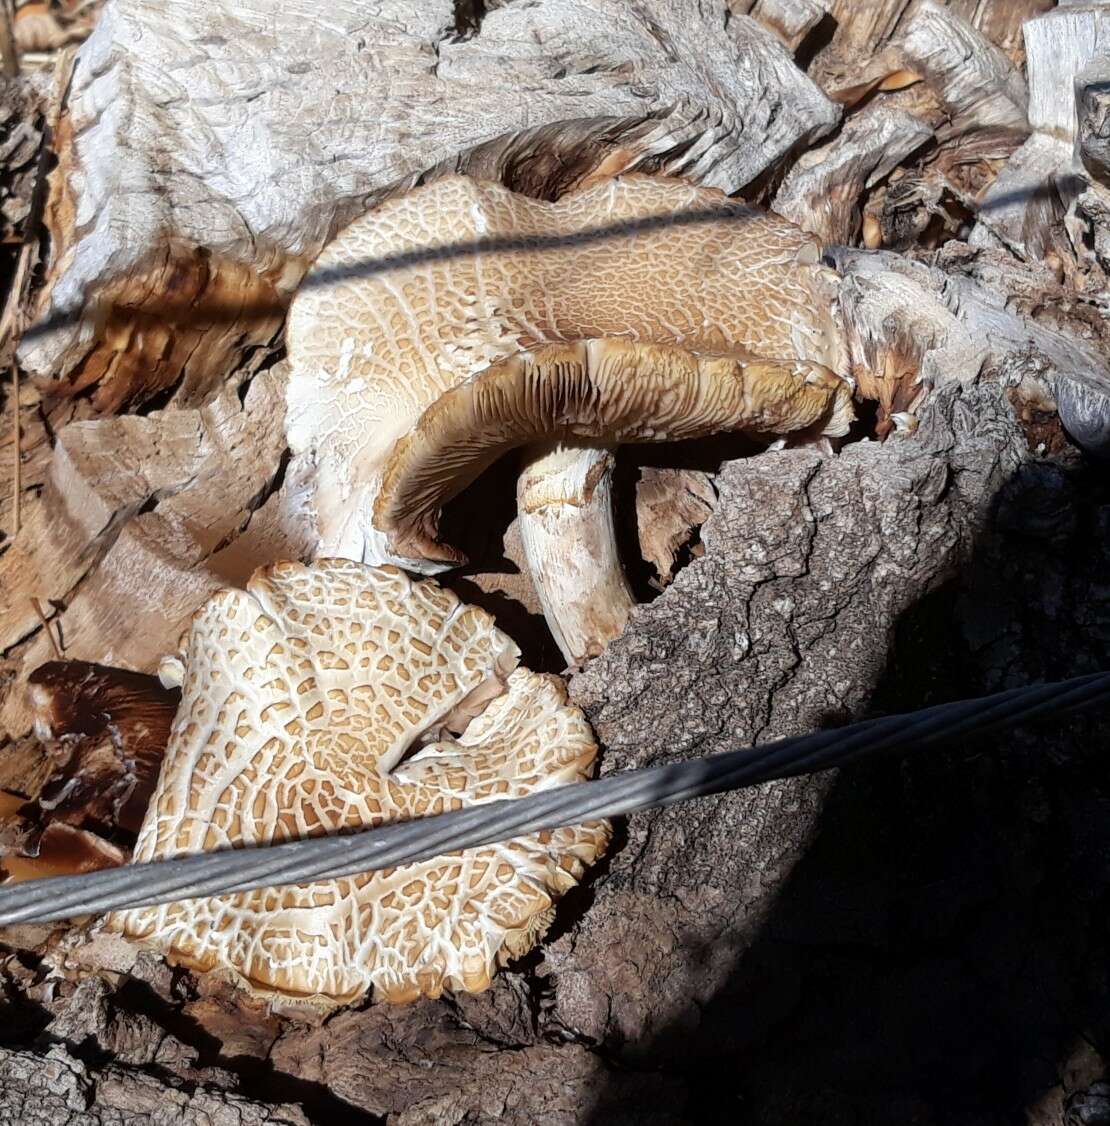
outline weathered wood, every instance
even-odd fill
[[[1027,22],[1024,27],[1027,56],[1027,76],[1029,91],[1029,121],[1033,129],[1071,140],[1075,137],[1077,124],[1073,86],[1077,75],[1089,62],[1110,53],[1110,4],[1105,0],[1065,0],[1054,10]]]
[[[992,237],[1025,258],[1045,260],[1051,256],[1070,264],[1077,258],[1064,227],[1064,218],[1082,187],[1075,151],[1077,137],[1076,80],[1086,66],[1110,50],[1110,5],[1103,0],[1069,3],[1025,23],[1029,95],[1029,122],[1035,133],[1015,152],[983,200],[977,244],[986,245]]]
[[[791,51],[796,51],[809,34],[826,17],[830,0],[756,0],[749,8],[749,14],[773,31]],[[733,11],[737,6],[737,0],[733,0]]]
[[[1076,146],[1077,154],[1088,175],[1105,186],[1110,187],[1110,60],[1098,57],[1076,74],[1074,91],[1077,119]]]
[[[811,72],[827,91],[860,82],[860,75],[870,69],[874,61],[894,43],[920,11],[923,0],[831,0],[828,6],[830,16],[835,22],[835,30],[829,42],[815,59]],[[950,0],[945,6],[950,13],[1006,53],[1014,64],[1020,66],[1023,58],[1022,26],[1026,20],[1052,7],[1056,0]]]
[[[1011,310],[1008,290],[1022,284],[1017,267],[996,259],[992,286],[889,253],[869,254],[839,247],[835,252],[836,264],[845,279],[841,294],[855,364],[877,373],[884,372],[887,353],[910,358],[909,363],[894,363],[898,379],[911,378],[934,388],[942,371],[957,373],[960,380],[974,380],[986,364],[999,371],[1021,370],[1022,378],[1038,380],[1057,402],[1063,422],[1075,440],[1093,452],[1110,452],[1110,367],[1103,352],[1086,338],[1090,332],[1078,317],[1069,324],[1066,314],[1053,326]]]
[[[555,0],[500,6],[486,12],[475,35],[459,37],[451,0],[389,0],[370,9],[356,0],[332,4],[170,0],[111,0],[82,53],[73,81],[49,215],[54,243],[51,282],[40,312],[47,329],[23,343],[22,361],[41,377],[63,378],[70,389],[94,386],[105,410],[183,381],[176,402],[198,403],[223,376],[230,355],[272,336],[283,307],[309,261],[338,226],[390,192],[435,172],[463,170],[549,196],[594,173],[654,168],[736,192],[797,146],[831,129],[839,112],[798,69],[775,36],[746,15],[728,16],[726,0],[648,0],[631,6],[616,0]]]
[[[0,558],[0,651],[18,652],[22,673],[6,687],[0,710],[0,726],[13,736],[27,730],[31,718],[23,690],[26,673],[54,656],[30,601],[32,597],[53,608],[67,658],[117,664],[138,671],[153,672],[161,655],[173,647],[188,617],[211,591],[226,583],[241,583],[255,566],[278,557],[299,558],[308,554],[314,541],[303,506],[301,468],[284,464],[284,378],[281,368],[258,375],[241,398],[231,386],[204,408],[75,423],[60,432],[44,493],[16,543]]]
[[[971,240],[974,245],[1002,245],[1028,260],[1045,260],[1051,255],[1061,262],[1074,257],[1061,222],[1078,188],[1073,172],[1073,140],[1037,131],[1010,158],[981,200],[977,213],[978,221]]]
[[[828,243],[853,242],[859,234],[863,193],[887,177],[900,162],[932,138],[932,129],[913,115],[882,105],[872,105],[850,117],[835,139],[826,145],[809,150],[794,165],[774,199],[773,208]]]
[[[1055,7],[1056,0],[949,0],[948,6],[957,14],[970,23],[988,39],[1007,53],[1016,66],[1021,66],[1025,58],[1023,28],[1026,21]]]
[[[1026,111],[1027,95],[1025,80],[1006,54],[953,11],[932,0],[923,0],[912,17],[906,21],[895,48],[909,66],[919,71],[938,94],[951,119],[937,134],[941,144],[967,132],[991,129],[1011,138],[1007,154],[1029,130]]]
[[[891,190],[880,189],[869,201],[866,244],[904,246],[920,241],[933,245],[955,234],[995,176],[1000,163],[1010,156],[1028,133],[1025,82],[1009,56],[951,8],[931,0],[922,0],[887,14],[889,26],[896,29],[885,47],[831,78],[840,97],[852,103],[870,94],[878,100],[869,111],[906,112],[934,131],[935,142]],[[865,131],[859,127],[861,157],[869,153]],[[881,131],[876,139],[879,146],[886,142]]]
[[[1076,243],[1077,256],[1088,263],[1092,255],[1100,270],[1103,279],[1110,275],[1110,66],[1105,58],[1095,58],[1076,74],[1074,87],[1077,124],[1075,144],[1075,157],[1085,174],[1086,186],[1078,190],[1075,202],[1075,222],[1085,224],[1086,229],[1078,232]]]

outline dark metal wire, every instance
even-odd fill
[[[32,881],[0,889],[0,926],[33,921],[45,922],[120,909],[340,877],[396,866],[556,828],[613,817],[787,777],[824,770],[882,754],[932,746],[1051,715],[1071,713],[1110,702],[1110,673],[1098,673],[1062,682],[1012,690],[977,699],[935,706],[914,713],[879,718],[837,729],[679,763],[625,772],[516,799],[492,802],[456,811],[346,834],[207,853],[71,876]]]

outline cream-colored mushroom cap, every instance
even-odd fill
[[[584,779],[597,752],[588,725],[557,679],[518,668],[519,651],[482,610],[466,605],[431,581],[414,582],[396,569],[326,559],[309,566],[284,562],[256,572],[245,591],[222,591],[196,613],[183,648],[183,693],[160,778],[135,850],[136,861],[313,835],[405,819],[523,794]],[[438,995],[446,988],[480,991],[503,961],[528,950],[547,929],[557,897],[574,884],[609,841],[605,822],[534,835],[391,870],[289,888],[269,889],[116,913],[108,925],[159,946],[178,962],[203,970],[222,970],[258,994],[320,1005],[349,1002],[369,990],[394,1002]]]
[[[424,411],[446,393],[518,353],[547,345],[619,337],[633,344],[668,345],[696,355],[777,360],[787,372],[802,360],[801,380],[818,364],[839,372],[848,370],[835,310],[836,278],[821,264],[814,239],[787,220],[682,181],[635,175],[603,182],[550,203],[515,194],[499,185],[458,177],[442,179],[384,203],[351,224],[323,251],[292,304],[286,333],[292,372],[288,393],[287,432],[294,452],[313,451],[318,465],[316,504],[322,551],[371,562],[394,562],[431,573],[443,567],[397,551],[374,519],[374,506],[393,443],[415,428]],[[653,414],[650,396],[639,397],[646,412],[628,441],[662,440],[692,432],[673,411]],[[573,434],[574,417],[560,417],[558,394],[540,395],[527,404],[510,402],[535,436],[537,411],[547,410],[550,437]],[[825,433],[844,434],[851,416],[847,384],[823,395]],[[753,429],[750,419],[715,413],[701,419],[711,429]],[[808,413],[803,424],[782,413],[780,434],[813,425]],[[452,458],[444,456],[441,471],[451,473]]]
[[[549,204],[466,178],[445,179],[383,204],[347,228],[322,254],[292,304],[287,335],[292,371],[288,392],[287,432],[292,449],[317,460],[315,507],[323,551],[433,573],[462,559],[438,539],[439,509],[507,449],[526,445],[517,491],[520,533],[528,570],[556,642],[571,665],[596,653],[622,629],[634,600],[621,566],[611,502],[612,449],[623,442],[669,441],[735,430],[775,438],[789,434],[844,435],[851,421],[851,386],[833,372],[848,370],[835,305],[838,284],[811,237],[785,220],[680,181],[634,176],[603,182]]]

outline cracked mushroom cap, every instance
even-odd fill
[[[292,374],[288,390],[287,433],[293,451],[313,454],[318,466],[316,508],[324,552],[433,572],[453,555],[431,551],[430,536],[399,534],[387,516],[392,500],[377,504],[387,472],[396,483],[405,472],[388,464],[399,439],[419,429],[446,435],[450,415],[459,425],[435,456],[444,482],[437,486],[441,499],[461,488],[506,448],[536,439],[586,437],[606,441],[660,441],[731,429],[845,433],[851,417],[850,386],[831,375],[848,367],[836,310],[837,277],[822,264],[813,237],[779,216],[758,211],[719,192],[668,179],[630,176],[602,182],[549,204],[462,176],[443,179],[384,203],[347,227],[322,253],[291,306],[287,335]],[[625,380],[652,371],[658,381],[649,394],[625,387],[616,421],[598,396],[611,392],[596,379],[606,354],[611,375]],[[500,422],[498,433],[485,433],[481,449],[459,437],[468,411]],[[769,399],[791,379],[805,386],[798,415]],[[450,408],[433,419],[425,413],[450,392]],[[692,402],[700,411],[697,427],[677,406]]]
[[[597,750],[588,726],[557,678],[517,668],[518,650],[485,613],[428,581],[414,582],[393,567],[371,568],[347,561],[319,561],[309,567],[285,562],[256,572],[245,591],[223,590],[196,613],[185,643],[183,693],[161,776],[135,850],[136,862],[374,825],[539,791],[586,778]],[[576,882],[609,842],[606,822],[534,835],[391,870],[279,889],[268,889],[114,913],[108,926],[163,948],[174,960],[200,970],[222,970],[256,994],[323,1006],[350,1002],[371,989],[392,1002],[439,995],[445,988],[481,991],[501,963],[530,949],[550,925],[554,901]]]

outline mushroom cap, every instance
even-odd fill
[[[136,861],[349,830],[530,793],[585,778],[597,751],[587,723],[556,678],[516,668],[519,650],[483,610],[466,605],[430,581],[415,582],[393,567],[372,568],[344,560],[321,560],[310,566],[283,562],[256,572],[245,591],[220,591],[197,613],[185,640],[183,693],[161,776],[134,853]],[[279,889],[267,889],[115,913],[108,926],[161,947],[176,961],[201,970],[220,969],[256,994],[322,1006],[347,1003],[372,988],[386,1000],[403,1001],[453,988],[474,991],[487,987],[498,964],[529,949],[548,927],[556,900],[607,846],[608,824],[597,822],[539,834],[393,869]],[[445,730],[467,724],[456,738]]]
[[[294,453],[313,452],[318,466],[316,506],[323,551],[373,562],[396,562],[428,572],[441,568],[393,552],[372,516],[385,464],[396,440],[413,429],[423,412],[445,393],[517,353],[552,344],[620,337],[639,343],[678,346],[690,353],[810,361],[840,372],[848,370],[836,312],[837,277],[821,264],[814,239],[787,220],[682,181],[634,175],[599,183],[550,203],[519,195],[495,184],[458,177],[442,179],[384,203],[351,224],[324,250],[293,301],[286,331],[292,373],[287,393],[287,434]]]

